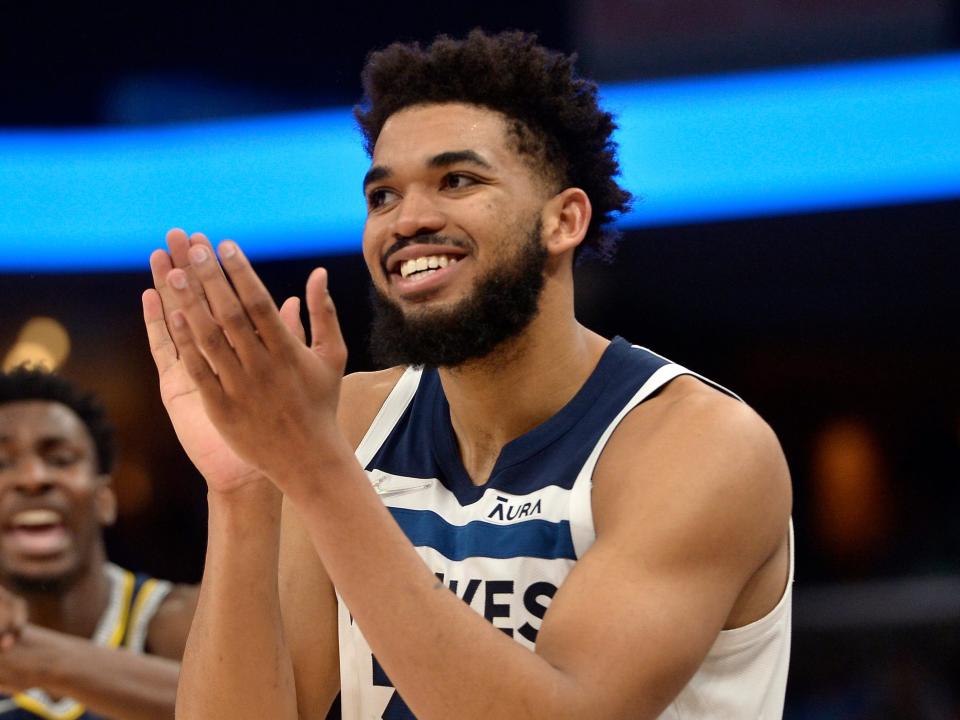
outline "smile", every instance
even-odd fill
[[[415,275],[430,275],[438,269],[442,269],[457,262],[460,258],[446,255],[430,255],[404,261],[400,265],[399,269],[401,277],[405,279]]]

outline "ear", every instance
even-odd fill
[[[550,255],[558,255],[574,249],[583,241],[592,217],[592,207],[587,195],[581,188],[567,188],[556,195],[547,202],[542,211],[543,242]]]
[[[112,526],[116,520],[117,514],[117,499],[112,486],[112,481],[110,475],[101,475],[99,478],[99,484],[94,495],[94,508],[97,519],[102,526]]]

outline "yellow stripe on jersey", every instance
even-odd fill
[[[46,720],[75,720],[83,714],[86,709],[84,705],[77,702],[73,702],[62,712],[58,713],[52,708],[44,703],[30,696],[23,693],[19,693],[12,698],[16,705]]]
[[[124,640],[124,645],[129,647],[135,633],[136,628],[138,628],[144,608],[150,599],[158,589],[159,584],[156,579],[149,579],[144,582],[139,591],[135,600],[127,625],[128,631]]]
[[[130,612],[130,606],[135,580],[134,574],[128,571],[124,571],[120,610],[116,625],[107,642],[107,647],[118,648],[126,632],[128,624]]]

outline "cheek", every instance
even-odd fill
[[[376,239],[374,234],[369,226],[365,226],[362,239],[362,253],[369,272],[375,278],[379,277],[380,273],[380,245]]]

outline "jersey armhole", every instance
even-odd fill
[[[355,455],[361,466],[365,468],[385,441],[416,393],[422,373],[423,368],[411,366],[406,369],[392,389],[364,435],[356,450]]]

